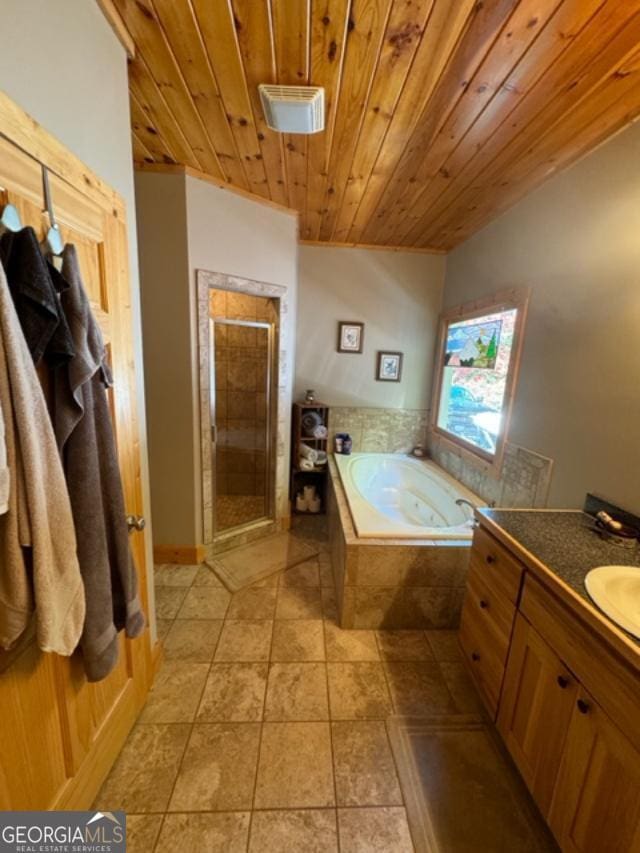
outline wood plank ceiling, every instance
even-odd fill
[[[300,212],[300,236],[303,240],[450,250],[558,170],[565,167],[639,116],[640,103],[640,0],[268,0],[111,0],[137,48],[129,69],[135,164],[182,164]],[[310,136],[277,134],[266,127],[257,92],[259,82],[324,85],[327,104],[326,131]]]

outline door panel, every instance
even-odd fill
[[[18,649],[0,653],[0,706],[3,710],[0,742],[0,809],[81,808],[88,806],[112,764],[149,689],[152,672],[149,631],[133,642],[121,635],[119,663],[106,680],[92,685],[85,680],[80,655],[67,658],[38,652],[32,634],[20,641]],[[122,202],[79,166],[71,154],[68,174],[82,174],[77,187],[51,173],[50,186],[55,213],[65,241],[75,244],[86,289],[106,341],[115,384],[109,394],[127,513],[143,515],[140,464],[140,444],[136,404],[125,213]],[[13,203],[18,208],[24,225],[32,225],[41,239],[49,223],[43,212],[41,164],[0,137],[0,204]],[[144,533],[138,531],[130,537],[143,605],[148,614]],[[50,145],[52,160],[59,164],[62,147],[38,128],[34,133],[34,150],[44,157]],[[0,99],[0,131],[2,126],[4,100]]]
[[[640,755],[585,690],[581,689],[575,704],[565,751],[549,817],[549,823],[563,850],[569,853],[638,853],[640,849]]]
[[[576,680],[546,643],[522,616],[517,615],[498,719],[498,727],[512,756],[543,815],[547,816],[578,689]]]

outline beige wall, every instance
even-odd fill
[[[598,492],[632,510],[640,511],[640,125],[624,132],[566,172],[550,181],[448,256],[444,304],[450,306],[511,285],[530,285],[532,294],[510,440],[555,460],[549,506],[582,506],[586,490]]]
[[[196,270],[200,269],[248,278],[287,287],[290,300],[290,314],[282,319],[281,334],[289,344],[290,360],[282,380],[288,385],[288,406],[291,393],[297,275],[297,225],[295,217],[241,197],[203,181],[185,176],[136,172],[145,344],[145,374],[148,391],[152,500],[155,528],[154,542],[161,544],[193,545],[203,543],[196,278]]]
[[[135,356],[138,380],[137,399],[141,428],[142,488],[147,515],[150,504],[148,483],[138,265],[136,239],[136,227],[126,54],[94,1],[82,0],[2,0],[0,30],[0,88],[111,186],[123,196],[127,209]],[[148,561],[151,556],[149,535]]]
[[[194,456],[196,452],[191,424],[192,400],[190,369],[191,354],[190,325],[191,320],[188,286],[187,212],[184,177],[136,172],[135,180],[138,223],[145,366],[146,401],[148,425],[151,495],[155,543],[176,545],[193,543],[194,518],[197,513],[193,484]]]
[[[438,314],[440,310],[445,266],[444,256],[415,253],[343,248],[312,247],[302,245],[299,250],[299,292],[295,381],[295,393],[298,397],[308,388],[314,388],[320,400],[335,406],[424,409],[428,406]],[[364,354],[337,354],[337,329],[339,320],[354,320],[365,322]],[[402,382],[396,384],[375,381],[377,350],[404,351]]]

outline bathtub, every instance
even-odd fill
[[[456,506],[455,499],[464,498],[478,506],[484,502],[431,461],[397,454],[367,453],[356,453],[349,456],[335,454],[335,460],[358,537],[367,539],[382,538],[425,540],[471,540],[473,533],[473,514],[469,506]]]

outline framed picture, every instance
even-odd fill
[[[338,325],[338,352],[343,353],[363,353],[364,323],[360,322],[346,321],[341,321]]]
[[[377,374],[376,379],[379,381],[400,382],[402,370],[403,353],[397,352],[380,351],[378,354]]]

